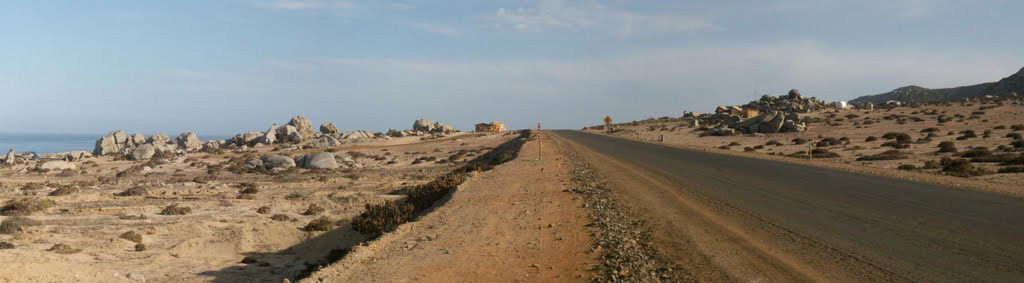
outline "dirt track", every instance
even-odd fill
[[[653,228],[655,243],[669,259],[686,268],[699,281],[728,279],[743,281],[1018,281],[1024,277],[1024,200],[1002,195],[764,160],[691,151],[571,131],[558,131],[559,140],[571,143],[601,173],[612,179],[625,202],[633,205]]]

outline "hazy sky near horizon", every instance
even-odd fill
[[[1024,1],[884,0],[836,1],[799,0],[783,1],[521,1],[342,1],[320,0],[51,1],[13,0],[0,2],[0,132],[101,133],[120,128],[142,133],[191,131],[224,134],[266,129],[299,113],[312,119],[315,125],[331,120],[343,130],[408,129],[417,117],[441,121],[469,131],[475,122],[499,120],[514,128],[534,127],[540,121],[547,128],[577,128],[598,123],[607,114],[620,121],[679,114],[684,110],[707,112],[716,105],[746,103],[764,93],[783,94],[791,88],[828,100],[845,100],[913,84],[928,87],[947,87],[999,80],[1024,66],[1024,21],[1018,20]]]

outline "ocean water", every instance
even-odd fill
[[[0,156],[7,153],[8,149],[14,149],[17,153],[28,152],[34,152],[37,154],[42,154],[82,150],[91,152],[95,146],[96,141],[106,133],[98,134],[26,134],[0,133]],[[225,139],[231,137],[227,135],[206,135],[199,134],[200,139],[204,141],[212,139]]]
[[[14,149],[17,153],[28,152],[33,152],[40,154],[78,150],[92,151],[95,145],[95,141],[105,134],[24,134],[0,133],[0,154],[6,154],[9,149]]]

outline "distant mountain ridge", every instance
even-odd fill
[[[949,88],[931,89],[913,85],[899,88],[889,92],[880,94],[864,96],[851,100],[850,103],[858,103],[869,102],[877,104],[892,100],[904,103],[937,102],[955,101],[965,98],[970,98],[983,97],[989,95],[999,97],[1024,94],[1024,68],[1014,74],[995,82]]]

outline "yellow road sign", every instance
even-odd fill
[[[610,116],[606,116],[603,120],[605,123],[606,124],[611,124],[612,120]]]

